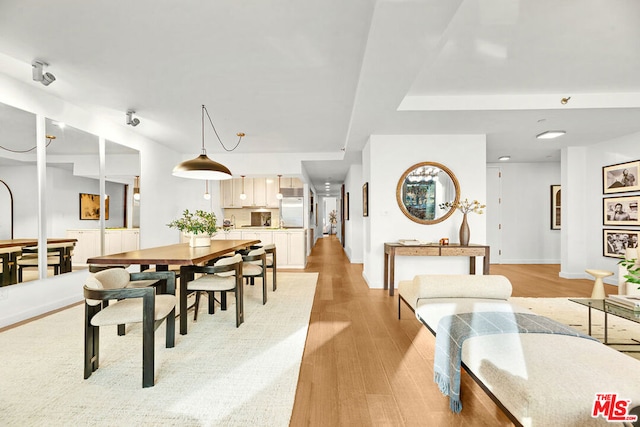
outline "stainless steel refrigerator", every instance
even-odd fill
[[[304,208],[303,197],[285,197],[281,200],[280,211],[280,218],[283,223],[283,226],[288,228],[297,227],[302,228],[304,224]]]

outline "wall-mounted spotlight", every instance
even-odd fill
[[[34,60],[32,63],[32,76],[34,81],[40,82],[44,85],[47,86],[56,80],[55,76],[48,72],[44,72],[43,69],[44,66],[48,66],[48,64],[42,61],[38,60]]]
[[[140,125],[140,120],[137,118],[132,118],[132,115],[136,113],[135,112],[134,110],[128,110],[126,114],[126,124],[129,125],[136,127],[139,123]]]

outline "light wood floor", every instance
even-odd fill
[[[362,277],[362,265],[349,263],[336,236],[330,236],[318,240],[308,260],[307,271],[320,272],[290,426],[368,426],[372,425],[399,426],[496,426],[511,425],[508,419],[471,378],[463,373],[461,390],[464,408],[461,414],[452,414],[448,407],[448,400],[439,391],[433,380],[433,356],[435,339],[415,318],[408,308],[403,307],[401,320],[397,320],[397,296],[389,297],[386,291],[368,288]],[[559,279],[559,265],[491,265],[491,273],[506,275],[514,286],[513,296],[526,297],[549,297],[590,296],[593,281]],[[606,292],[616,292],[617,288],[606,285]]]

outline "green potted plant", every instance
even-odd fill
[[[337,223],[337,214],[336,210],[332,210],[329,214],[330,229],[330,233],[328,234],[334,234],[335,230],[335,227]]]
[[[202,210],[196,210],[194,214],[185,208],[181,218],[172,221],[167,225],[171,228],[175,228],[190,237],[190,246],[209,246],[211,238],[217,231],[217,218],[213,212],[206,212]]]
[[[627,283],[632,283],[638,285],[640,285],[640,265],[636,262],[639,261],[635,258],[628,259],[626,258],[621,260],[618,264],[622,265],[627,270],[627,274],[623,276],[626,279]],[[637,287],[640,291],[640,286]]]

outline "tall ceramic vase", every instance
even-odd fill
[[[463,246],[468,246],[470,238],[470,230],[467,219],[467,213],[464,213],[462,223],[460,227],[459,233],[460,245]]]

